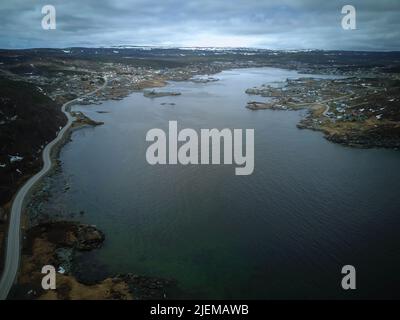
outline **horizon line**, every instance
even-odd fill
[[[259,47],[245,47],[223,46],[181,46],[159,45],[113,45],[105,46],[107,45],[92,46],[85,45],[81,46],[53,47],[38,47],[4,48],[0,48],[0,50],[6,50],[10,51],[17,50],[56,50],[79,49],[118,49],[122,50],[127,49],[138,49],[142,48],[157,49],[167,49],[190,50],[196,49],[211,50],[211,49],[218,50],[253,50],[279,52],[305,52],[318,51],[335,52],[339,51],[344,52],[358,52],[381,53],[400,52],[400,49],[396,50],[384,49],[379,50],[375,49],[364,49],[360,50],[354,49],[318,49],[320,48],[297,49],[293,48],[289,49],[274,49]]]

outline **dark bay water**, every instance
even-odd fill
[[[196,298],[306,298],[399,297],[400,271],[400,153],[396,151],[353,149],[327,142],[320,133],[295,128],[302,112],[261,110],[251,111],[245,108],[246,102],[262,98],[248,96],[243,92],[250,87],[300,76],[294,71],[266,68],[225,71],[216,76],[221,81],[204,84],[187,82],[173,83],[161,90],[176,90],[182,92],[181,96],[150,99],[137,92],[122,101],[107,102],[99,106],[76,107],[96,120],[104,121],[106,125],[76,131],[61,153],[63,176],[71,186],[69,190],[54,193],[46,205],[53,212],[85,212],[80,220],[97,226],[106,233],[105,247],[93,253],[90,257],[113,273],[133,272],[146,275],[173,278],[179,282],[180,292],[174,292],[175,297]],[[146,162],[145,153],[149,144],[145,140],[146,132],[153,128],[167,129],[169,120],[178,120],[178,128],[251,128],[255,128],[255,170],[252,176],[234,176],[234,166],[181,166],[151,166]],[[346,293],[340,288],[341,269],[346,263],[356,266],[358,290]],[[175,106],[161,106],[162,102],[174,102]],[[98,114],[98,110],[110,112]]]

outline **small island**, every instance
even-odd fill
[[[164,91],[162,92],[158,92],[153,89],[154,90],[148,90],[144,91],[143,95],[146,97],[151,98],[155,98],[169,96],[177,96],[182,94],[179,92],[168,92]]]

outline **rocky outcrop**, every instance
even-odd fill
[[[246,108],[253,110],[271,109],[273,108],[273,104],[271,103],[258,102],[252,101],[247,103]]]
[[[95,249],[101,247],[105,239],[105,237],[104,233],[97,229],[94,226],[84,225],[79,224],[77,230],[76,234],[77,236],[77,240],[74,244],[75,247],[79,250],[90,250]]]
[[[261,110],[265,109],[278,110],[291,110],[291,108],[289,108],[286,106],[279,104],[275,102],[259,102],[253,101],[247,103],[246,108],[253,110]]]
[[[175,285],[175,281],[170,280],[166,279],[142,276],[130,273],[123,275],[118,275],[115,279],[121,279],[128,284],[130,291],[134,297],[137,297],[141,299],[164,299],[168,298],[168,289]]]
[[[81,112],[77,111],[71,112],[71,114],[76,118],[73,124],[74,129],[75,128],[84,126],[88,125],[89,126],[97,126],[105,124],[103,123],[105,122],[97,121],[96,121],[90,118]]]
[[[147,90],[142,94],[146,97],[151,98],[155,98],[169,96],[177,96],[182,94],[178,92],[158,92],[154,90],[150,90],[150,91]]]
[[[48,222],[40,224],[28,230],[26,238],[25,246],[28,246],[33,243],[36,238],[44,239],[59,248],[72,248],[83,251],[86,251],[100,248],[105,239],[104,233],[97,229],[96,227],[75,222],[65,221],[58,221],[56,222]]]

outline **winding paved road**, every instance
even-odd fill
[[[75,99],[65,103],[62,107],[62,112],[66,115],[68,120],[66,125],[62,128],[55,139],[48,144],[47,144],[42,153],[43,161],[43,166],[41,170],[27,181],[17,193],[13,201],[10,216],[5,259],[3,273],[0,282],[0,300],[5,300],[14,282],[19,267],[20,253],[20,249],[21,231],[20,233],[21,216],[23,208],[23,203],[26,196],[34,185],[44,176],[48,173],[52,166],[51,156],[51,151],[54,146],[61,141],[72,124],[74,119],[66,109],[69,106],[81,98],[89,96],[104,88],[107,84],[107,78],[104,78],[104,84],[95,90]]]

